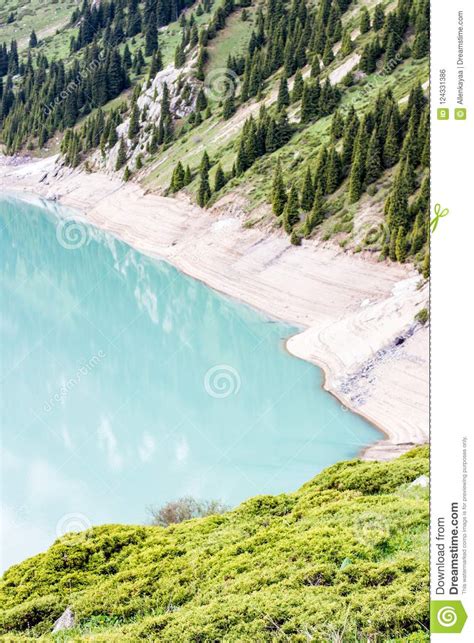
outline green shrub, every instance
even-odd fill
[[[31,637],[53,640],[49,633],[55,620],[69,604],[79,621],[74,629],[54,637],[56,641],[96,640],[101,641],[257,641],[282,640],[328,642],[345,632],[344,641],[427,641],[429,591],[428,576],[428,489],[410,487],[411,482],[429,469],[428,449],[423,446],[391,462],[343,461],[322,472],[294,493],[251,498],[232,511],[165,527],[106,525],[88,530],[83,536],[62,537],[49,550],[7,570],[0,583],[0,638],[7,641],[27,640]]]

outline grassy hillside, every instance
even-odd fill
[[[289,641],[428,641],[428,490],[410,482],[428,471],[428,448],[419,448],[390,463],[351,461],[332,465],[293,494],[254,497],[227,514],[189,521],[169,528],[108,525],[59,539],[48,551],[11,568],[4,576],[0,586],[0,624],[2,641],[48,639],[53,622],[70,605],[77,617],[77,627],[54,636],[57,641],[93,640],[98,641]]]

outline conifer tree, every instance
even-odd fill
[[[310,213],[306,219],[304,228],[305,236],[309,236],[314,228],[318,226],[322,223],[324,219],[323,202],[323,192],[321,186],[319,186],[315,194],[314,201],[312,209]]]
[[[326,183],[327,169],[328,153],[326,147],[322,147],[318,155],[315,172],[314,179],[314,186],[316,193],[319,188],[321,188],[322,194],[326,194]]]
[[[129,170],[128,164],[125,168],[123,177],[123,181],[126,182],[130,179],[131,175],[130,168]]]
[[[296,186],[293,185],[290,190],[290,193],[283,212],[283,218],[284,228],[287,233],[291,234],[293,227],[299,220],[299,205],[298,192]]]
[[[31,48],[35,48],[37,46],[38,42],[38,40],[35,32],[34,29],[33,29],[30,35],[29,43],[29,47]]]
[[[398,162],[399,156],[399,148],[397,123],[393,113],[389,123],[383,151],[383,160],[385,168],[390,168]]]
[[[189,165],[187,165],[185,170],[184,185],[186,186],[190,184],[192,180],[192,175],[191,170]]]
[[[430,254],[428,250],[425,255],[422,267],[422,272],[424,279],[428,279],[430,275]]]
[[[366,7],[365,6],[361,8],[360,15],[360,24],[359,22],[360,29],[360,33],[363,34],[367,33],[370,29],[371,27],[370,22],[370,18],[369,13]]]
[[[304,82],[301,70],[298,69],[295,75],[294,82],[291,95],[291,102],[293,103],[298,101],[302,98],[304,87]]]
[[[137,104],[135,103],[132,109],[129,125],[128,134],[129,139],[133,141],[139,132],[140,128],[139,121],[139,109]]]
[[[214,191],[217,192],[226,184],[226,178],[224,173],[220,164],[216,167],[216,172],[214,182]]]
[[[208,176],[201,173],[200,180],[198,188],[197,202],[200,207],[205,207],[207,204],[211,196],[211,191],[210,189]]]
[[[196,103],[196,110],[199,112],[203,111],[207,108],[208,104],[206,96],[204,91],[201,87],[200,89],[197,96]]]
[[[394,181],[393,187],[391,191],[388,212],[388,223],[390,228],[394,235],[396,235],[401,225],[404,229],[408,222],[408,197],[403,168],[401,167],[398,171]]]
[[[153,11],[151,11],[149,17],[145,16],[145,56],[150,56],[157,50],[158,46],[157,22],[156,17],[156,13]]]
[[[310,81],[304,83],[303,93],[301,107],[301,123],[307,123],[317,118],[319,114],[319,104],[321,92],[321,88],[318,81],[308,80]]]
[[[282,215],[287,201],[287,196],[282,173],[281,165],[280,161],[278,161],[273,180],[271,197],[272,203],[272,207],[273,213],[277,216]]]
[[[372,26],[373,26],[374,31],[379,31],[384,26],[385,18],[385,14],[383,8],[381,4],[377,4],[374,11],[373,22]]]
[[[406,259],[406,245],[405,232],[403,226],[399,226],[398,230],[395,245],[395,252],[396,258],[400,263],[404,263]]]
[[[310,76],[312,78],[317,78],[319,75],[321,70],[320,65],[319,57],[318,57],[317,53],[314,53],[312,57]]]
[[[364,119],[360,124],[357,138],[355,144],[350,175],[349,198],[350,203],[354,203],[358,201],[362,193],[365,174],[365,162],[367,150],[367,144],[366,123]]]
[[[224,120],[228,120],[236,112],[235,99],[235,88],[233,84],[224,101],[223,108],[223,116]]]
[[[115,169],[117,171],[122,168],[125,163],[127,159],[127,148],[125,143],[123,137],[121,137],[120,140],[116,162]]]
[[[176,47],[175,52],[174,60],[174,64],[177,69],[182,67],[185,63],[186,59],[184,51],[184,44],[182,40],[181,43]]]
[[[341,113],[337,110],[336,110],[333,117],[331,124],[331,138],[333,142],[337,141],[343,135],[344,127],[344,119]]]
[[[311,210],[314,200],[315,195],[314,190],[313,181],[310,168],[308,166],[306,173],[303,185],[302,193],[301,198],[301,207],[303,211],[308,212]]]
[[[349,55],[352,52],[354,45],[351,38],[351,34],[349,29],[346,29],[344,33],[341,45],[340,51],[342,56],[345,57]]]
[[[337,151],[333,146],[329,152],[327,161],[326,178],[326,193],[331,194],[338,188],[340,182],[341,176],[341,164],[339,155]]]
[[[377,130],[374,127],[369,143],[366,164],[366,183],[369,185],[376,181],[381,175],[382,171],[381,148],[380,137]]]
[[[290,98],[288,88],[287,77],[283,74],[281,77],[279,87],[277,102],[277,110],[281,110],[290,105]]]
[[[332,45],[329,40],[328,40],[324,49],[323,55],[322,58],[324,66],[327,67],[334,59],[334,55]]]
[[[170,186],[170,191],[174,193],[178,192],[184,187],[185,183],[185,172],[183,167],[181,161],[179,161],[175,168],[173,172],[172,178]]]

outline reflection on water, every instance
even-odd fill
[[[70,524],[86,525],[107,522],[145,522],[145,506],[188,495],[235,504],[252,495],[293,490],[327,465],[352,456],[378,436],[375,430],[357,416],[342,410],[334,398],[321,390],[321,371],[286,354],[283,341],[296,330],[227,299],[163,262],[153,261],[107,235],[89,228],[76,245],[58,242],[58,210],[9,199],[0,200],[2,301],[1,331],[2,513],[4,528],[4,567],[46,547]]]

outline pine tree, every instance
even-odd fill
[[[324,49],[323,55],[322,58],[324,66],[327,67],[334,59],[334,55],[332,45],[329,40],[328,40]]]
[[[419,9],[415,27],[415,37],[412,52],[413,58],[419,59],[429,54],[430,44],[429,35],[430,31],[429,18],[429,0],[424,0]]]
[[[283,179],[281,165],[280,161],[278,161],[273,180],[271,197],[272,201],[272,207],[273,213],[277,216],[282,215],[286,204],[287,198],[286,191]]]
[[[326,194],[326,180],[327,170],[328,154],[327,150],[324,146],[319,153],[318,158],[316,162],[316,170],[314,174],[314,188],[316,192],[321,188],[321,194]]]
[[[408,196],[405,183],[404,168],[400,167],[395,178],[390,197],[388,212],[388,224],[393,234],[397,234],[398,230],[400,226],[405,227],[408,221]]]
[[[129,139],[132,140],[136,137],[140,130],[139,119],[139,109],[137,104],[135,103],[132,109],[129,125],[128,134]]]
[[[303,211],[308,212],[311,210],[314,200],[314,195],[315,197],[313,182],[310,168],[308,166],[306,173],[304,181],[301,199],[301,207]]]
[[[395,252],[396,258],[400,263],[404,263],[406,259],[406,245],[405,232],[403,226],[399,226],[398,230],[395,245]]]
[[[290,105],[290,97],[288,89],[287,77],[283,74],[281,77],[279,87],[277,102],[277,108],[279,111]]]
[[[321,91],[319,83],[311,80],[304,83],[303,93],[301,107],[301,123],[307,123],[317,118],[319,114],[319,102]]]
[[[342,153],[341,158],[344,174],[348,172],[352,160],[354,144],[359,126],[359,120],[352,105],[348,114],[344,128]]]
[[[306,219],[304,228],[305,236],[309,236],[314,228],[320,225],[324,221],[323,200],[323,191],[321,185],[316,191],[313,206],[311,212]]]
[[[145,56],[150,56],[157,50],[158,46],[157,21],[155,12],[151,10],[149,17],[145,21]]]
[[[337,110],[336,110],[333,117],[331,124],[331,138],[333,142],[337,141],[343,135],[344,127],[344,119],[341,113]]]
[[[131,175],[130,168],[129,170],[128,164],[125,168],[123,176],[123,181],[126,182],[130,179]]]
[[[205,174],[208,175],[211,165],[209,156],[206,150],[205,150],[201,159],[200,166],[200,170],[201,174]]]
[[[185,172],[183,167],[181,161],[179,161],[175,168],[173,172],[171,183],[169,188],[171,192],[175,193],[181,190],[185,185]]]
[[[422,269],[423,278],[428,279],[430,275],[430,255],[429,251],[427,251],[424,258]]]
[[[187,165],[185,171],[184,184],[185,186],[189,185],[192,181],[192,175],[191,170],[189,165]]]
[[[184,44],[182,40],[181,43],[175,48],[174,64],[177,69],[183,67],[186,61],[186,57],[184,51]]]
[[[302,98],[304,87],[304,82],[301,70],[297,70],[295,75],[294,82],[291,95],[291,102],[294,103],[298,101]]]
[[[298,192],[295,186],[293,185],[290,191],[288,199],[283,212],[283,219],[285,231],[290,234],[292,230],[294,225],[299,222],[299,205]]]
[[[392,113],[389,124],[383,151],[383,162],[385,168],[390,168],[398,162],[399,156],[399,151],[398,132],[396,120]]]
[[[233,85],[228,93],[224,101],[223,108],[223,116],[224,120],[228,120],[236,112],[235,99],[235,89]]]
[[[226,183],[226,178],[224,173],[220,164],[217,167],[214,182],[214,191],[217,192],[222,189]]]
[[[383,8],[381,4],[377,4],[375,8],[373,19],[373,27],[374,31],[379,31],[384,25],[385,20],[385,16]]]
[[[366,167],[366,181],[368,186],[377,180],[381,176],[382,172],[381,147],[380,138],[376,129],[374,127],[370,140],[367,154]]]
[[[150,66],[149,75],[150,80],[154,79],[157,73],[161,71],[163,67],[161,53],[159,49],[154,52],[152,58]]]
[[[370,22],[370,18],[369,13],[366,7],[365,6],[361,9],[360,14],[360,24],[359,22],[360,29],[360,33],[362,34],[367,33],[370,29],[371,27]]]
[[[326,194],[332,194],[338,188],[341,178],[341,164],[339,155],[337,151],[334,147],[331,147],[328,156],[326,168]]]
[[[121,137],[116,161],[115,170],[117,171],[122,168],[125,163],[127,159],[127,148],[123,138]]]
[[[321,70],[320,65],[319,57],[315,52],[312,57],[310,76],[312,78],[317,78],[319,75]]]
[[[346,29],[344,33],[341,45],[340,51],[342,56],[345,57],[349,55],[352,52],[354,45],[351,38],[351,34],[349,29]]]
[[[197,96],[195,109],[199,112],[203,111],[207,108],[208,104],[206,96],[204,90],[201,88],[199,91]]]
[[[211,191],[210,189],[208,176],[202,175],[201,173],[200,181],[198,189],[197,202],[200,207],[205,207],[207,204],[211,196]]]
[[[365,174],[366,137],[364,133],[365,131],[365,122],[363,121],[359,125],[359,130],[355,144],[353,158],[351,166],[349,193],[349,202],[354,203],[358,201],[363,191],[363,182]]]
[[[35,48],[37,46],[38,42],[38,40],[36,34],[34,30],[33,29],[30,35],[29,44],[30,49],[31,48]]]

